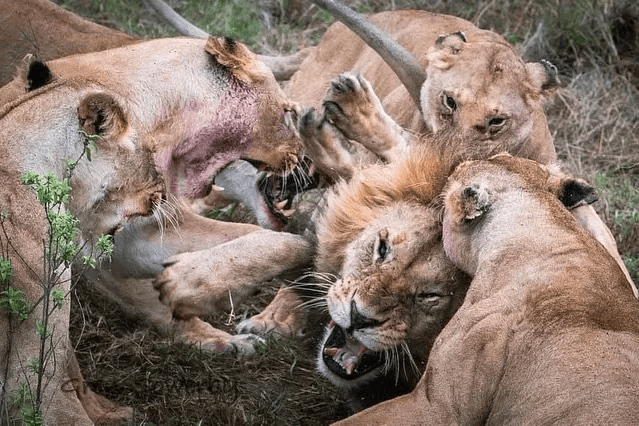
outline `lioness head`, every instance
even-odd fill
[[[508,154],[498,154],[486,160],[467,161],[459,165],[449,179],[444,192],[445,215],[443,221],[443,242],[448,256],[457,266],[470,274],[475,275],[480,254],[487,256],[496,248],[486,244],[480,231],[490,223],[492,228],[495,224],[511,230],[521,228],[518,218],[508,211],[527,207],[523,201],[532,197],[549,200],[544,208],[529,215],[544,215],[545,220],[554,221],[562,220],[568,227],[579,228],[577,223],[564,207],[573,208],[584,203],[589,204],[597,200],[593,187],[581,180],[561,172],[556,165],[546,166],[531,160],[514,157]],[[514,217],[509,224],[507,220],[509,216]],[[530,234],[533,238],[535,230],[531,229]],[[493,240],[498,240],[498,236],[493,236]],[[541,238],[548,237],[542,234]]]
[[[317,4],[326,9],[375,50],[361,48],[350,31],[343,26],[333,25],[312,55],[306,59],[288,91],[299,99],[309,99],[307,92],[316,97],[321,96],[326,86],[325,80],[309,81],[308,69],[331,79],[336,74],[355,69],[359,70],[377,92],[387,113],[401,125],[416,131],[426,130],[432,134],[437,134],[443,129],[453,129],[462,137],[472,139],[483,145],[501,146],[514,155],[531,158],[546,164],[555,160],[555,151],[543,107],[544,99],[551,95],[558,85],[557,70],[548,62],[525,62],[519,53],[501,36],[491,31],[479,29],[467,21],[451,16],[413,10],[383,12],[366,19],[357,19],[357,14],[337,0],[315,0]],[[396,85],[396,80],[384,63],[392,69],[404,87]],[[321,66],[310,67],[310,60],[322,61]],[[320,74],[325,67],[333,74]],[[305,86],[320,86],[323,90],[312,89]]]
[[[497,36],[489,32],[477,31],[469,34],[468,38],[461,31],[439,37],[426,55],[426,79],[421,89],[420,102],[424,120],[431,133],[437,133],[446,128],[456,128],[460,136],[488,145],[501,145],[514,155],[533,159],[545,163],[554,162],[555,154],[543,109],[543,101],[558,85],[556,68],[548,62],[525,63],[519,54],[507,43],[496,40]]]
[[[95,142],[95,146],[90,156],[90,161],[82,161],[76,166],[71,175],[71,198],[69,206],[78,219],[82,238],[86,241],[91,241],[103,234],[114,235],[129,220],[136,217],[150,215],[157,203],[159,203],[165,190],[164,182],[154,164],[152,142],[143,138],[128,122],[127,115],[121,105],[110,93],[96,91],[85,94],[80,98],[77,108],[78,123],[82,132]],[[93,148],[90,142],[88,148]]]
[[[198,198],[207,194],[216,173],[235,160],[244,159],[264,170],[277,174],[291,172],[297,165],[302,146],[297,131],[297,105],[286,97],[267,66],[243,44],[228,38],[212,37],[207,40],[184,38],[155,39],[116,49],[52,60],[45,64],[30,57],[26,58],[15,79],[0,90],[0,99],[9,100],[25,89],[32,91],[58,80],[97,83],[127,104],[130,124],[153,136],[149,139],[156,153],[156,163],[163,173],[170,191],[179,198]]]
[[[326,300],[332,320],[325,334],[318,358],[318,367],[328,379],[348,393],[352,409],[357,410],[411,389],[420,378],[433,341],[463,300],[469,277],[455,268],[445,255],[441,241],[441,230],[437,209],[429,205],[443,184],[446,169],[435,157],[415,155],[421,160],[401,162],[401,167],[373,166],[360,172],[348,183],[341,183],[328,199],[326,211],[318,226],[318,250],[316,265],[317,271],[333,273],[337,278],[329,288]]]

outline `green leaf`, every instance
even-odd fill
[[[60,309],[62,308],[64,304],[65,292],[61,289],[53,289],[51,295],[51,296],[56,307]]]
[[[41,338],[45,338],[48,337],[51,333],[51,331],[47,329],[43,322],[41,320],[37,320],[36,323],[36,330],[38,334]]]
[[[104,234],[106,235],[101,235],[98,239],[96,243],[97,248],[100,250],[102,256],[110,257],[113,252],[113,236]]]

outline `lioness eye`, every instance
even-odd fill
[[[505,118],[501,117],[495,117],[489,120],[489,126],[502,126],[505,122]]]
[[[457,107],[457,105],[455,99],[448,95],[444,95],[444,102],[447,107],[452,111],[455,111]]]

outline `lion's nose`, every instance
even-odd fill
[[[354,330],[366,328],[370,328],[381,325],[383,322],[366,316],[361,314],[357,307],[356,300],[351,300],[350,308],[351,308],[350,316],[351,320],[351,325],[347,330],[351,335]]]

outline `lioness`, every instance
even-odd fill
[[[102,52],[57,59],[47,64],[54,78],[72,81],[92,81],[126,99],[131,122],[153,132],[156,163],[166,179],[169,191],[174,198],[199,197],[208,193],[213,176],[230,162],[242,158],[274,173],[285,173],[295,168],[301,146],[295,127],[296,105],[284,97],[272,74],[243,44],[225,38],[196,39],[175,38],[153,40]],[[174,270],[182,266],[190,270],[196,256],[210,256],[215,268],[220,261],[229,269],[214,276],[224,282],[222,302],[213,302],[212,310],[229,304],[229,290],[235,298],[251,290],[253,286],[310,256],[311,246],[301,237],[285,235],[281,244],[292,245],[309,254],[293,259],[281,259],[270,238],[270,233],[254,225],[219,222],[201,217],[169,200],[159,210],[162,217],[137,220],[123,228],[116,236],[116,249],[111,262],[86,273],[98,289],[117,302],[132,316],[164,332],[177,327],[178,337],[216,351],[251,352],[255,341],[254,336],[233,337],[217,330],[193,315],[192,311],[184,312],[163,293],[164,304],[159,301],[151,280],[163,269],[165,260],[175,254],[189,252],[188,256],[172,259]],[[225,260],[236,256],[232,239],[261,230],[254,243],[247,243],[256,249],[242,260],[250,265],[255,259],[278,260],[265,267],[263,276],[258,268],[239,268],[246,275],[239,277],[235,268]],[[178,274],[175,281],[164,280],[165,289],[171,289],[174,283],[182,287],[200,284],[199,277]],[[37,61],[30,61],[21,75],[29,76]],[[219,249],[211,248],[227,242]]]
[[[91,161],[83,157],[70,174],[71,193],[65,209],[76,216],[79,228],[78,243],[88,253],[99,235],[115,233],[136,217],[150,215],[164,193],[164,183],[153,162],[153,129],[139,125],[131,113],[128,100],[94,82],[73,80],[61,81],[25,95],[0,109],[0,141],[2,145],[0,197],[0,247],[2,256],[11,262],[13,269],[11,286],[20,289],[34,308],[24,321],[0,308],[0,327],[3,337],[0,341],[0,380],[2,384],[0,398],[0,423],[12,425],[17,415],[12,393],[28,382],[27,402],[35,412],[40,412],[44,424],[92,424],[97,421],[113,423],[131,415],[131,409],[118,407],[86,388],[69,342],[69,309],[70,271],[65,269],[57,287],[64,291],[65,299],[61,308],[52,310],[46,323],[43,310],[50,310],[42,299],[45,275],[63,272],[47,271],[44,259],[49,223],[35,193],[22,183],[21,178],[25,172],[52,173],[58,178],[69,177],[66,167],[67,161],[79,159],[84,148],[82,131],[98,137]],[[36,376],[32,369],[42,349],[45,355],[42,393],[36,403]],[[41,320],[48,335],[48,343],[41,349],[38,328]]]
[[[41,60],[46,61],[75,54],[95,52],[140,42],[141,39],[86,20],[48,0],[22,0],[18,2],[11,0],[0,0],[0,8],[3,12],[0,19],[3,30],[0,34],[0,54],[3,60],[0,64],[0,86],[6,84],[14,77],[16,68],[26,54],[32,54]],[[278,80],[287,80],[298,68],[304,57],[310,52],[307,48],[287,56],[273,56],[259,55],[259,59],[269,66]],[[200,30],[201,37],[206,38],[205,32]],[[164,4],[163,8],[170,10],[169,6]],[[164,2],[156,0],[155,4]]]
[[[499,154],[488,161],[472,161],[461,164],[450,178],[445,191],[444,244],[447,255],[458,266],[474,277],[463,304],[436,340],[422,379],[412,393],[378,405],[345,420],[341,424],[635,424],[639,411],[639,305],[617,263],[595,239],[581,228],[562,203],[572,205],[590,197],[593,191],[583,183],[532,161]]]

